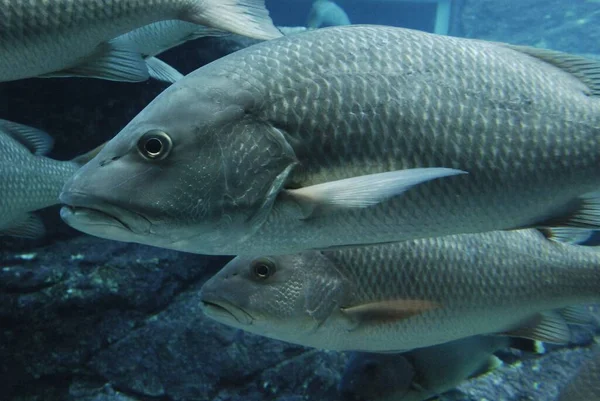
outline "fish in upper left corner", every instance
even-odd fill
[[[315,29],[324,26],[335,26],[350,25],[351,23],[347,14],[341,6],[330,0],[316,0],[312,6],[307,19],[307,27],[310,29]]]
[[[581,365],[573,377],[561,391],[557,401],[600,401],[600,345],[593,346],[593,353],[591,359]]]
[[[19,0],[0,0],[0,81],[9,81],[33,77],[57,77],[78,76],[100,78],[110,80],[136,82],[148,79],[148,69],[140,54],[131,48],[113,39],[132,30],[158,21],[171,20],[186,21],[232,32],[259,39],[272,39],[282,35],[273,24],[262,0],[161,0],[150,2],[142,0],[61,0],[30,2]]]
[[[37,129],[5,120],[0,120],[0,194],[0,236],[4,235],[28,238],[35,238],[44,234],[44,227],[40,219],[30,212],[57,204],[60,191],[66,180],[70,178],[78,168],[96,153],[97,149],[70,161],[60,161],[42,156],[52,149],[53,139],[44,132]]]

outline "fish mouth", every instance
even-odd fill
[[[64,192],[59,195],[60,202],[64,204],[60,212],[61,218],[69,225],[83,232],[97,236],[112,239],[122,239],[122,234],[135,235],[142,235],[150,233],[151,222],[143,216],[106,201],[78,192]]]
[[[201,299],[203,312],[209,317],[215,320],[225,323],[234,320],[238,325],[247,326],[252,324],[254,319],[250,314],[240,308],[225,300],[221,299],[207,299],[203,294]]]

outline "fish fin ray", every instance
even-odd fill
[[[304,220],[314,215],[316,210],[323,207],[327,209],[345,209],[370,207],[402,193],[414,186],[434,179],[467,173],[463,171],[446,168],[417,168],[372,174],[333,181],[296,189],[289,189],[284,192],[296,201],[301,210]]]
[[[594,317],[590,311],[587,307],[588,306],[578,305],[563,308],[557,311],[565,320],[567,323],[575,325],[595,325],[596,321]]]
[[[543,235],[548,239],[552,241],[576,245],[582,244],[589,240],[593,234],[594,234],[595,230],[581,228],[561,227],[554,227],[550,228],[544,228],[540,229]]]
[[[63,70],[45,74],[39,77],[44,78],[79,77],[94,78],[124,82],[137,82],[146,81],[149,77],[147,65],[141,55],[137,52],[124,46],[120,46],[115,42],[110,41],[99,45],[95,52],[79,64]]]
[[[171,66],[165,62],[155,57],[149,57],[145,59],[147,66],[148,72],[150,77],[157,80],[169,83],[173,83],[185,76]]]
[[[563,344],[569,343],[571,338],[571,333],[564,319],[558,314],[554,312],[546,312],[537,314],[522,325],[512,330],[502,333],[502,335],[527,338],[544,342]]]
[[[182,18],[187,21],[231,32],[252,38],[265,40],[274,39],[283,36],[273,23],[266,8],[264,0],[209,0],[205,1],[194,1],[199,4],[193,7],[190,12]]]
[[[524,46],[511,45],[507,44],[507,46],[512,49],[536,58],[552,65],[574,76],[588,87],[590,96],[600,96],[600,61],[580,56],[553,50]]]
[[[403,320],[433,309],[439,308],[441,305],[435,302],[426,300],[398,299],[400,300],[383,301],[368,303],[351,307],[342,307],[341,310],[345,315],[359,321],[379,321],[381,322]]]
[[[45,227],[40,217],[34,214],[27,214],[21,219],[15,220],[15,224],[10,227],[0,231],[0,235],[32,239],[36,239],[45,235]]]
[[[35,128],[9,121],[0,119],[0,132],[5,133],[28,149],[33,155],[45,155],[51,150],[54,142],[53,138],[45,132]]]
[[[533,226],[543,229],[552,229],[559,227],[594,230],[600,230],[600,192],[592,192],[581,196],[573,200],[566,205],[565,210],[562,214],[537,223]],[[572,231],[570,235],[577,233],[577,231]],[[568,230],[563,233],[569,234]]]

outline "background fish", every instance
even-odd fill
[[[119,47],[132,49],[141,54],[146,63],[150,77],[167,82],[174,82],[184,76],[168,64],[153,56],[155,56],[185,42],[203,37],[228,35],[228,32],[187,22],[174,20],[168,20],[150,24],[127,33],[116,38],[112,42]]]
[[[493,355],[497,351],[513,346],[522,347],[522,341],[516,341],[507,337],[493,336],[474,336],[438,345],[419,349],[400,354],[353,353],[342,375],[339,387],[342,401],[422,401],[450,390],[469,378],[487,373],[503,362]],[[532,342],[527,350],[535,350]]]
[[[478,234],[459,235],[332,251],[311,251],[297,254],[254,258],[236,257],[202,287],[203,308],[208,316],[226,324],[257,334],[302,345],[333,350],[357,350],[374,352],[407,350],[439,344],[475,335],[498,333],[548,342],[563,343],[570,341],[569,330],[560,314],[548,311],[600,299],[600,252],[583,247],[549,241],[536,230],[502,231]]]
[[[392,27],[351,25],[310,31],[254,45],[202,67],[163,92],[137,116],[64,186],[62,218],[76,229],[97,236],[205,254],[281,254],[346,245],[393,242],[416,238],[534,226],[574,225],[597,228],[600,204],[597,197],[600,169],[600,63],[556,52],[436,35]]]
[[[595,344],[593,354],[590,360],[582,364],[573,378],[560,393],[557,401],[600,401],[600,346]]]
[[[67,161],[58,161],[42,156],[51,149],[53,141],[51,137],[45,133],[36,129],[4,120],[0,120],[0,194],[0,235],[7,235],[32,238],[42,235],[44,231],[43,225],[39,218],[29,212],[50,206],[58,203],[58,195],[65,182],[81,166],[77,162]]]
[[[281,35],[271,22],[263,0],[161,0],[150,2],[139,0],[60,0],[44,1],[0,0],[0,82],[39,76],[83,76],[126,81],[140,81],[149,78],[146,66],[138,53],[109,40],[134,29],[157,21],[177,19],[218,28],[261,39],[270,39]]]
[[[311,7],[307,21],[307,28],[318,28],[322,26],[329,26],[350,25],[351,23],[349,18],[344,9],[334,2],[329,0],[316,0]]]

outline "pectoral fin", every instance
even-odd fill
[[[467,173],[465,171],[447,168],[417,168],[366,175],[319,184],[307,187],[285,191],[286,195],[292,197],[300,207],[304,220],[314,215],[316,210],[364,208],[378,204],[402,193],[414,186],[434,179]]]
[[[374,302],[345,308],[341,308],[342,313],[354,320],[358,322],[388,322],[392,321],[403,320],[430,310],[441,307],[441,305],[435,302],[424,300],[401,299],[397,300]]]

